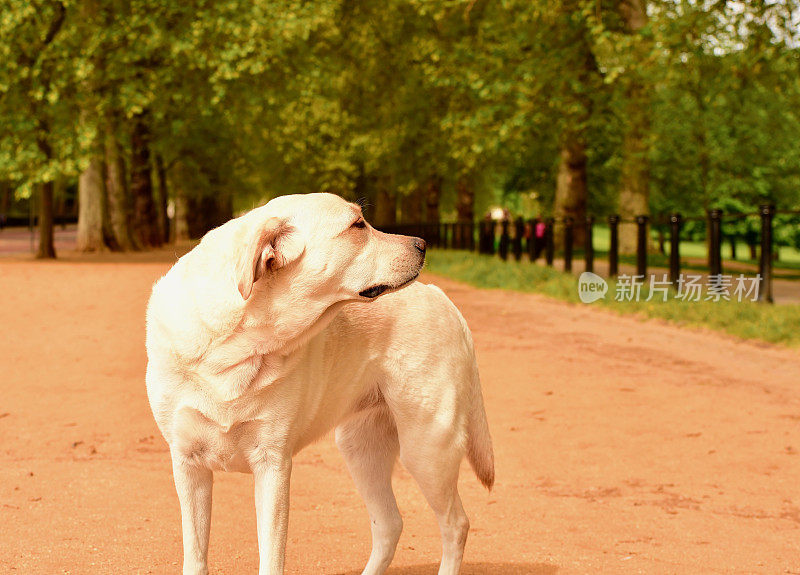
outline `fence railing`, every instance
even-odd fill
[[[546,265],[554,266],[557,223],[560,227],[563,268],[565,272],[572,272],[576,226],[584,226],[585,243],[583,253],[585,271],[595,272],[595,253],[594,242],[596,218],[589,215],[584,222],[576,222],[570,217],[525,220],[521,217],[512,220],[471,222],[399,224],[381,227],[384,231],[422,237],[432,248],[468,250],[488,255],[498,255],[503,261],[511,257],[520,262],[525,255],[532,263],[543,255]],[[711,210],[707,217],[684,218],[680,213],[674,213],[665,218],[652,219],[646,215],[640,215],[628,221],[613,213],[606,220],[609,230],[608,275],[614,277],[619,275],[619,225],[626,223],[635,224],[637,232],[636,253],[636,275],[643,276],[647,275],[650,226],[655,225],[669,228],[669,280],[677,289],[681,274],[680,235],[685,223],[692,221],[708,221],[708,264],[709,276],[720,276],[722,272],[723,218],[731,220],[757,216],[760,220],[760,248],[758,272],[761,278],[760,301],[771,303],[774,299],[772,290],[774,249],[773,220],[776,214],[800,215],[798,211],[777,211],[773,205],[765,204],[754,214],[732,214],[725,216],[721,210]],[[537,236],[536,227],[543,225],[543,233]]]

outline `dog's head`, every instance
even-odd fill
[[[327,306],[341,301],[374,299],[384,292],[399,288],[413,281],[419,274],[424,262],[425,242],[418,238],[383,233],[370,226],[363,217],[360,207],[332,194],[317,193],[279,197],[243,216],[235,241],[235,278],[239,292],[245,301],[253,297],[260,288],[274,296],[277,292],[303,306],[309,299]]]

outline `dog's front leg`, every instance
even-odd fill
[[[211,470],[200,466],[179,454],[172,454],[174,480],[180,504],[182,520],[183,548],[184,553],[183,562],[183,575],[208,575],[207,558],[211,517],[213,474]]]
[[[290,454],[282,453],[269,455],[253,467],[255,482],[255,498],[259,552],[259,575],[282,575],[284,571],[284,561],[288,522],[290,479],[292,462]]]

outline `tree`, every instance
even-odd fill
[[[150,248],[159,247],[164,241],[161,230],[155,201],[152,174],[153,167],[151,163],[149,115],[144,111],[137,114],[132,118],[131,139],[131,182],[130,186],[133,203],[133,230],[137,241],[139,245]]]
[[[10,131],[3,139],[1,155],[6,174],[22,181],[29,194],[37,188],[39,197],[39,237],[38,258],[55,258],[53,238],[53,195],[56,176],[63,170],[63,151],[55,147],[63,133],[65,119],[67,114],[61,92],[69,87],[64,81],[63,68],[65,59],[63,33],[67,19],[67,9],[61,1],[29,3],[9,0],[0,22],[0,57],[6,64],[0,71],[0,111]]]

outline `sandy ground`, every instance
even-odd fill
[[[715,334],[686,330],[536,296],[474,289],[430,275],[427,279],[443,287],[462,310],[474,332],[497,461],[497,485],[492,493],[484,491],[465,463],[459,485],[472,525],[463,573],[489,575],[615,573],[800,573],[800,355],[797,351],[743,342]],[[173,255],[164,252],[126,257],[74,258],[54,263],[0,259],[0,573],[51,574],[178,573],[181,558],[178,503],[172,485],[167,447],[156,431],[145,396],[144,308],[151,283],[167,270]],[[368,519],[330,436],[297,456],[293,474],[287,572],[294,574],[358,574],[370,547]],[[251,476],[217,473],[210,559],[213,573],[254,573],[258,565]],[[434,518],[407,472],[398,468],[394,484],[406,524],[391,574],[414,575],[435,574],[440,546]]]

